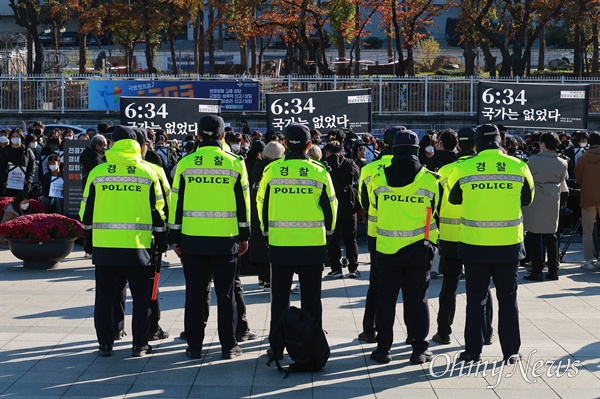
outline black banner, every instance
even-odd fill
[[[330,129],[337,128],[347,128],[356,133],[371,133],[371,89],[359,89],[361,90],[303,92],[283,93],[266,93],[267,113],[267,131],[283,131],[286,126],[292,123],[303,123],[311,129],[317,129],[325,133]]]
[[[121,123],[125,125],[156,129],[163,129],[168,134],[168,138],[182,140],[189,134],[197,135],[198,131],[198,123],[201,117],[210,114],[221,115],[221,99],[184,98],[166,97],[142,97],[120,97]]]
[[[509,127],[556,129],[584,130],[588,128],[589,93],[589,85],[535,84],[513,83],[480,82],[478,98],[478,124],[490,123],[503,125]]]
[[[80,156],[84,149],[89,146],[90,140],[63,140],[63,147],[64,151],[63,156],[63,179],[64,183],[63,190],[63,211],[66,216],[79,220],[79,211],[84,188],[82,184],[82,166],[79,162]]]

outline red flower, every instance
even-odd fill
[[[0,234],[7,239],[24,239],[33,242],[47,242],[53,239],[78,238],[83,238],[83,225],[78,221],[59,214],[45,214],[32,214],[23,216],[4,223],[0,224]]]

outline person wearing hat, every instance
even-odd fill
[[[239,356],[243,353],[235,337],[238,318],[234,293],[234,281],[238,256],[242,255],[247,251],[250,232],[250,210],[248,177],[243,158],[223,150],[224,124],[222,117],[208,114],[199,120],[199,134],[202,140],[195,151],[179,161],[174,177],[169,216],[170,239],[177,254],[181,257],[186,284],[185,314],[184,318],[185,334],[188,344],[186,355],[194,360],[202,357],[202,347],[205,336],[205,325],[208,318],[206,300],[210,294],[211,276],[214,282],[218,305],[218,329],[222,358],[229,359]]]
[[[376,160],[365,165],[361,170],[358,188],[359,197],[362,207],[367,213],[367,224],[368,248],[370,256],[370,265],[369,286],[366,297],[363,321],[363,331],[358,335],[359,340],[370,343],[376,343],[376,333],[375,318],[377,306],[378,292],[378,276],[376,264],[376,237],[377,237],[375,220],[372,216],[368,214],[369,206],[369,189],[372,178],[382,169],[390,165],[393,157],[393,142],[396,132],[407,129],[403,126],[394,126],[384,132],[384,148]],[[404,299],[404,320],[408,329],[408,322],[407,301]],[[406,300],[406,294],[402,297]]]
[[[151,294],[149,279],[150,258],[149,251],[153,238],[162,252],[167,250],[164,205],[165,201],[157,174],[149,167],[142,163],[141,149],[134,131],[127,126],[117,126],[113,132],[114,145],[106,152],[107,162],[96,166],[90,173],[84,191],[79,214],[84,226],[85,252],[91,253],[96,275],[96,295],[94,313],[94,320],[101,356],[111,356],[115,339],[114,328],[114,306],[122,275],[128,281],[133,300],[133,343],[132,356],[139,357],[152,352],[147,336],[149,303]]]
[[[273,327],[289,307],[289,298],[293,275],[296,270],[302,287],[301,294],[301,307],[313,316],[318,325],[322,325],[321,282],[323,266],[327,259],[326,237],[334,232],[337,209],[337,201],[332,181],[325,167],[320,163],[309,158],[306,154],[312,143],[309,129],[303,124],[290,124],[284,130],[284,141],[287,151],[283,158],[273,161],[265,168],[257,194],[257,209],[262,231],[268,238],[271,267],[271,332],[269,336],[273,356],[281,357],[283,353],[283,338],[272,335]]]
[[[401,130],[396,132],[393,143],[393,157],[389,166],[382,169],[373,177],[369,190],[369,214],[375,222],[376,236],[376,265],[379,278],[379,293],[376,313],[377,347],[370,357],[377,362],[386,363],[391,361],[390,353],[393,342],[393,329],[397,299],[401,288],[404,287],[404,300],[408,300],[408,323],[410,327],[412,351],[410,362],[420,364],[431,361],[433,357],[426,340],[429,330],[428,290],[431,265],[438,233],[434,215],[439,199],[438,175],[428,170],[421,165],[418,158],[419,146],[418,136],[410,130]]]
[[[441,344],[451,344],[451,339],[452,327],[456,308],[456,299],[458,284],[463,267],[463,263],[458,256],[457,250],[458,244],[461,206],[452,204],[448,202],[449,190],[447,184],[449,176],[454,168],[460,163],[475,156],[475,128],[463,128],[458,131],[458,142],[460,150],[457,156],[457,161],[446,165],[437,170],[441,177],[440,184],[442,188],[439,215],[439,231],[440,271],[443,277],[442,287],[439,296],[439,309],[437,319],[437,332],[433,335],[432,340]],[[488,292],[488,300],[485,307],[486,315],[485,335],[484,345],[490,345],[493,341],[493,335],[492,322],[493,312],[491,296]]]
[[[465,268],[467,302],[465,336],[465,350],[460,355],[461,361],[479,361],[485,338],[487,322],[485,308],[489,294],[490,276],[494,281],[499,308],[498,334],[505,363],[515,363],[519,357],[520,339],[517,299],[517,269],[520,261],[524,256],[522,207],[531,204],[534,194],[534,184],[532,175],[526,163],[520,159],[503,154],[500,146],[501,140],[497,126],[490,124],[477,126],[475,133],[475,143],[478,155],[456,165],[448,178],[449,203],[461,206],[458,245],[458,257],[463,261]]]

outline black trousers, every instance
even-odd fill
[[[183,253],[181,258],[186,282],[186,290],[184,324],[188,344],[191,349],[197,351],[201,350],[205,334],[205,329],[210,300],[211,275],[214,280],[215,291],[217,296],[218,322],[218,333],[223,353],[227,352],[236,345],[235,333],[237,322],[237,313],[234,295],[234,282],[237,264],[237,255],[221,256],[206,256]]]
[[[518,353],[521,344],[520,337],[517,297],[517,270],[519,262],[509,263],[465,263],[467,303],[465,335],[465,351],[470,354],[476,355],[481,353],[486,329],[486,306],[491,276],[494,282],[499,309],[498,314],[498,334],[503,354],[505,360]]]
[[[437,318],[437,332],[441,335],[450,335],[452,332],[452,326],[455,314],[456,306],[456,297],[463,264],[461,260],[445,255],[441,252],[440,261],[440,271],[443,275],[442,287],[439,296],[439,312]],[[492,322],[493,318],[493,302],[491,297],[491,293],[488,288],[488,296],[485,308],[486,314],[486,319],[484,339],[491,339],[493,332]]]
[[[531,254],[530,258],[532,261],[532,273],[541,274],[544,267],[545,254],[547,251],[548,261],[548,269],[550,273],[554,273],[558,271],[559,265],[559,251],[557,233],[551,234],[541,234],[528,232],[526,237],[530,238],[530,246],[528,249]]]
[[[146,266],[97,266],[95,270],[96,282],[96,289],[94,315],[94,322],[99,345],[113,345],[115,336],[114,331],[115,322],[114,315],[115,301],[122,291],[120,284],[124,279],[129,282],[129,286],[133,300],[133,316],[132,329],[134,346],[143,346],[148,343],[146,333],[148,326],[148,308],[151,294],[149,280],[151,269]]]
[[[329,236],[327,242],[327,247],[330,266],[332,271],[342,271],[342,266],[340,260],[342,255],[341,252],[340,237],[343,239],[346,251],[346,257],[349,263],[348,268],[350,273],[356,271],[358,267],[358,255],[357,232],[357,215],[355,214],[348,216],[337,216],[336,227],[332,235]]]
[[[242,264],[242,258],[237,257],[235,277],[234,278],[234,295],[236,304],[237,314],[238,319],[237,320],[236,334],[244,335],[249,329],[246,313],[246,305],[244,299],[244,293],[242,283],[240,277],[241,268]]]
[[[413,345],[413,350],[421,352],[427,349],[429,344],[426,338],[429,332],[429,325],[428,290],[430,278],[430,272],[432,261],[432,252],[430,248],[423,246],[416,246],[412,251],[401,254],[387,255],[377,252],[377,265],[379,277],[379,293],[376,313],[377,339],[377,348],[390,351],[393,341],[393,328],[396,312],[396,304],[399,292],[403,288],[404,301],[408,300],[408,312],[407,316],[410,336],[414,338]]]
[[[119,336],[120,332],[125,330],[125,325],[126,288],[127,280],[123,274],[119,279],[118,284],[119,289],[116,290],[115,300],[113,304],[113,318],[114,326],[113,328],[115,337]],[[160,301],[157,293],[156,301],[149,300],[149,320],[147,336],[151,337],[160,330],[159,322],[160,318]],[[150,288],[149,288],[151,296],[154,283],[154,273],[151,273],[149,279]]]
[[[258,279],[266,283],[270,283],[271,276],[270,263],[266,262],[255,262],[258,273]]]
[[[370,265],[369,286],[366,297],[364,314],[363,319],[363,332],[374,334],[377,330],[375,320],[376,322],[376,313],[378,301],[378,283],[379,275],[377,266],[376,245],[376,238],[372,237],[368,237],[368,248],[370,255]],[[403,303],[403,318],[407,328],[408,336],[412,337],[411,333],[411,329],[409,325],[409,317],[410,311],[409,300],[404,287],[402,287]]]
[[[294,273],[298,273],[301,290],[301,308],[305,310],[313,316],[318,323],[322,326],[322,314],[321,291],[322,274],[323,268],[322,264],[302,265],[292,265],[272,264],[271,285],[271,320],[270,325],[272,330],[273,326],[290,306],[290,291]],[[269,341],[272,342],[275,337],[270,334]],[[276,347],[283,347],[282,343],[278,343]]]

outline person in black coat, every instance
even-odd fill
[[[258,216],[256,204],[256,197],[259,184],[266,166],[274,160],[281,158],[285,152],[285,148],[279,142],[271,142],[265,146],[263,151],[257,153],[254,165],[249,174],[249,182],[251,189],[250,193],[251,197],[251,233],[249,241],[249,262],[255,264],[258,272],[259,288],[263,288],[266,292],[270,290],[270,266],[267,239],[262,233]]]
[[[96,135],[91,139],[89,147],[85,148],[81,154],[79,162],[82,166],[82,183],[85,188],[87,180],[89,174],[94,167],[98,165],[106,162],[106,158],[104,154],[107,148],[107,139],[102,135]]]
[[[441,132],[434,154],[431,157],[426,159],[425,165],[428,170],[435,172],[444,166],[453,162],[457,159],[455,151],[458,144],[458,138],[457,133],[450,129]]]
[[[348,262],[349,278],[356,278],[360,276],[358,269],[357,220],[357,212],[359,208],[358,192],[356,188],[360,173],[360,169],[353,160],[342,155],[342,144],[337,141],[332,141],[325,146],[325,160],[331,169],[330,174],[339,204],[337,218],[336,227],[332,235],[328,236],[327,246],[331,271],[326,276],[336,278],[343,278],[341,259],[340,237],[343,239],[346,250],[346,258]]]
[[[21,129],[15,128],[10,132],[9,136],[10,144],[2,149],[0,153],[0,194],[7,196],[14,196],[21,191],[29,189],[33,181],[36,170],[36,159],[34,154],[30,148],[26,148],[24,144],[25,138]]]

